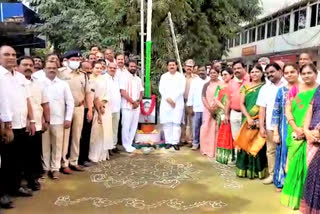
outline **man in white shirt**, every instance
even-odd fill
[[[46,78],[45,72],[43,70],[43,66],[42,59],[40,57],[36,56],[33,57],[34,65],[34,73],[33,71],[32,76],[38,79],[42,79]]]
[[[120,79],[123,74],[124,75],[128,74],[128,70],[125,65],[125,55],[122,53],[116,55],[116,64],[117,66],[116,75],[120,82]]]
[[[29,167],[25,170],[25,176],[28,183],[28,187],[34,191],[40,190],[41,186],[38,180],[41,176],[43,172],[42,161],[42,131],[46,130],[49,124],[50,119],[49,106],[49,102],[46,90],[40,80],[39,80],[31,76],[34,71],[34,62],[32,58],[27,56],[18,58],[18,71],[25,76],[29,83],[28,87],[30,92],[30,99],[33,111],[36,131],[34,136],[27,136],[26,143],[28,145],[25,152],[27,153],[29,157],[26,161],[27,161]]]
[[[185,90],[186,80],[183,74],[177,72],[177,62],[174,60],[169,60],[167,64],[168,66],[168,72],[162,75],[160,80],[159,87],[159,91],[161,95],[160,114],[160,122],[163,126],[166,144],[166,150],[173,146],[176,151],[180,149],[178,145],[181,135],[181,125],[183,117],[184,111],[184,97],[183,97]]]
[[[114,58],[114,53],[113,49],[109,48],[107,48],[104,53],[104,59],[105,57],[106,65],[107,65],[111,62],[117,63],[116,62],[116,60]]]
[[[116,74],[117,66],[116,64],[111,62],[107,67],[108,71],[108,72],[105,76],[107,80],[107,85],[110,97],[110,101],[112,114],[112,125],[113,137],[114,149],[112,150],[114,153],[118,153],[118,150],[116,146],[118,142],[118,129],[120,116],[121,98],[119,80]]]
[[[2,163],[2,167],[4,168],[5,180],[7,193],[9,193],[20,196],[32,196],[32,190],[21,186],[22,174],[28,166],[26,161],[28,157],[25,150],[28,145],[25,144],[25,139],[27,135],[35,135],[35,122],[29,97],[28,82],[22,74],[14,71],[17,61],[15,50],[9,46],[2,46],[0,49],[0,78],[3,78],[7,83],[7,89],[6,93],[9,99],[8,100],[9,107],[12,115],[12,127],[14,135],[13,143],[5,145],[1,151]],[[29,119],[29,124],[27,128],[27,119]]]
[[[279,88],[283,87],[287,83],[282,77],[282,71],[280,66],[276,63],[272,63],[266,66],[266,73],[268,74],[268,78],[270,82],[265,84],[260,90],[256,104],[260,107],[259,112],[259,121],[260,133],[262,137],[266,137],[267,145],[267,152],[268,166],[269,176],[265,179],[263,181],[264,184],[269,184],[273,183],[273,178],[275,161],[276,145],[273,141],[273,128],[271,124],[272,118],[272,114],[274,106],[276,96]]]
[[[143,95],[144,88],[143,88],[141,79],[136,75],[137,65],[135,61],[129,61],[129,74],[124,77],[126,78],[121,78],[120,83],[120,90],[122,98],[121,102],[122,114],[122,144],[126,151],[130,153],[136,149],[132,145],[136,132],[138,124],[140,112],[140,103],[142,99]]]
[[[190,113],[187,109],[187,105],[185,105],[184,122],[182,125],[181,137],[180,141],[182,142],[178,145],[184,146],[182,145],[186,143],[191,146],[191,145],[193,141],[193,132],[192,134],[193,126],[193,115],[188,114]],[[191,59],[189,59],[185,61],[184,66],[186,82],[186,86],[184,94],[184,98],[185,104],[186,104],[188,100],[188,96],[190,89],[191,84],[193,80],[198,76],[194,74],[193,73],[194,65],[195,65],[194,61]]]
[[[74,107],[74,101],[69,85],[64,81],[56,77],[58,72],[57,62],[46,61],[45,66],[45,70],[47,77],[46,81],[44,83],[47,89],[48,93],[50,110],[50,124],[47,131],[43,134],[42,138],[43,144],[43,166],[45,171],[48,172],[50,171],[53,179],[59,179],[59,171],[61,167],[62,149],[63,145],[64,133],[64,129],[69,129],[71,125]]]
[[[202,118],[204,106],[203,107],[202,94],[203,87],[206,82],[206,70],[205,66],[201,66],[198,70],[198,77],[195,78],[191,83],[190,90],[189,92],[187,105],[188,107],[188,111],[190,115],[193,115],[193,143],[192,150],[196,150],[199,148],[200,138],[200,128],[202,124]]]
[[[5,145],[9,143],[13,140],[12,123],[11,124],[12,118],[11,111],[9,106],[9,102],[8,100],[9,98],[6,92],[6,91],[9,87],[7,86],[7,82],[2,79],[4,78],[0,78],[0,132],[0,154],[1,156],[4,152],[3,147],[7,147]],[[5,180],[3,180],[7,175],[5,170],[0,166],[0,207],[5,208],[13,208],[13,203],[9,197],[7,196],[6,187],[7,186]]]

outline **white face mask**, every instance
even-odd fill
[[[68,61],[63,61],[62,63],[63,67],[67,67],[68,65]]]
[[[68,66],[69,64],[69,68],[72,68],[70,69],[75,70],[79,68],[80,66],[80,62],[78,61],[69,61]]]

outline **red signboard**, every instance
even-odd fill
[[[256,45],[248,47],[242,49],[242,56],[247,56],[256,55]]]
[[[296,63],[297,58],[296,54],[292,54],[290,55],[282,55],[270,56],[269,59],[270,57],[270,62],[272,63],[276,61],[281,61],[285,63]]]

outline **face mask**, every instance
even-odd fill
[[[63,61],[62,63],[63,67],[68,67],[68,61]]]
[[[69,64],[69,68],[72,68],[70,69],[75,70],[79,68],[80,66],[80,62],[78,61],[69,61],[68,66]]]

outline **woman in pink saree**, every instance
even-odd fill
[[[217,88],[221,83],[218,78],[219,74],[215,69],[210,69],[210,81],[204,85],[202,94],[202,98],[204,105],[203,117],[203,121],[200,132],[200,153],[209,157],[214,158],[216,154],[217,142],[217,134],[218,130],[216,118],[216,114],[218,107],[215,101],[215,92]]]

